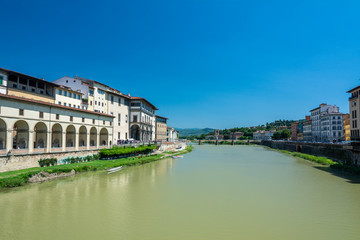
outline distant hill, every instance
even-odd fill
[[[197,136],[200,136],[202,134],[207,134],[214,131],[214,129],[210,128],[206,128],[202,129],[198,128],[187,128],[183,129],[179,128],[176,128],[177,132],[178,130],[179,132],[180,137]]]

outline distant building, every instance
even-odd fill
[[[310,116],[306,116],[306,120],[303,124],[303,141],[310,142],[312,141],[312,122]]]
[[[158,141],[166,141],[167,139],[167,118],[156,115],[156,131],[155,140]]]
[[[277,131],[273,130],[270,130],[272,131],[257,131],[253,133],[253,140],[272,140],[272,137],[275,132]]]
[[[344,113],[343,118],[344,124],[343,122],[344,130],[344,139],[345,141],[349,141],[351,140],[350,121],[350,114],[345,114]]]
[[[293,141],[297,141],[297,136],[299,131],[298,130],[299,123],[298,121],[291,124],[291,140]]]
[[[311,112],[312,132],[312,140],[310,141],[317,142],[329,142],[342,141],[344,137],[343,134],[343,117],[342,119],[343,113],[338,112],[340,108],[335,105],[327,105],[325,102],[318,107],[310,111]]]
[[[231,133],[230,138],[234,140],[236,140],[241,137],[245,135],[244,134],[243,132],[233,132],[235,133]]]

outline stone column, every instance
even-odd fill
[[[98,133],[96,137],[97,141],[96,142],[96,147],[99,148],[100,146],[100,131],[96,132]]]
[[[7,152],[13,149],[13,139],[12,134],[13,136],[13,131],[12,129],[8,129],[6,133],[7,134],[6,137],[6,148]]]
[[[47,137],[46,150],[47,152],[51,152],[51,139],[52,135],[51,131],[48,131],[47,133]]]
[[[62,151],[65,152],[66,150],[66,131],[64,132],[62,132]]]
[[[29,153],[33,153],[34,151],[34,131],[29,131],[29,136],[28,147],[28,151]]]
[[[89,151],[90,147],[90,132],[87,132],[86,145],[86,147]]]
[[[80,133],[75,130],[76,131],[74,135],[75,135],[75,150],[79,150],[79,137],[80,135],[78,134]]]

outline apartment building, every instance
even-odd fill
[[[343,134],[339,137],[339,131],[343,132],[343,122],[339,124],[337,120],[342,121],[342,116],[343,114],[339,112],[339,108],[335,105],[330,105],[323,103],[318,107],[310,111],[311,112],[312,134],[312,142],[328,142],[339,141],[343,138]],[[335,117],[337,119],[332,119]]]

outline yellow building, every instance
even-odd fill
[[[166,141],[167,139],[167,118],[166,118],[159,116],[156,115],[156,133],[155,140],[158,141]]]
[[[343,117],[344,134],[344,139],[345,141],[349,141],[351,140],[350,123],[350,114],[344,114]]]

